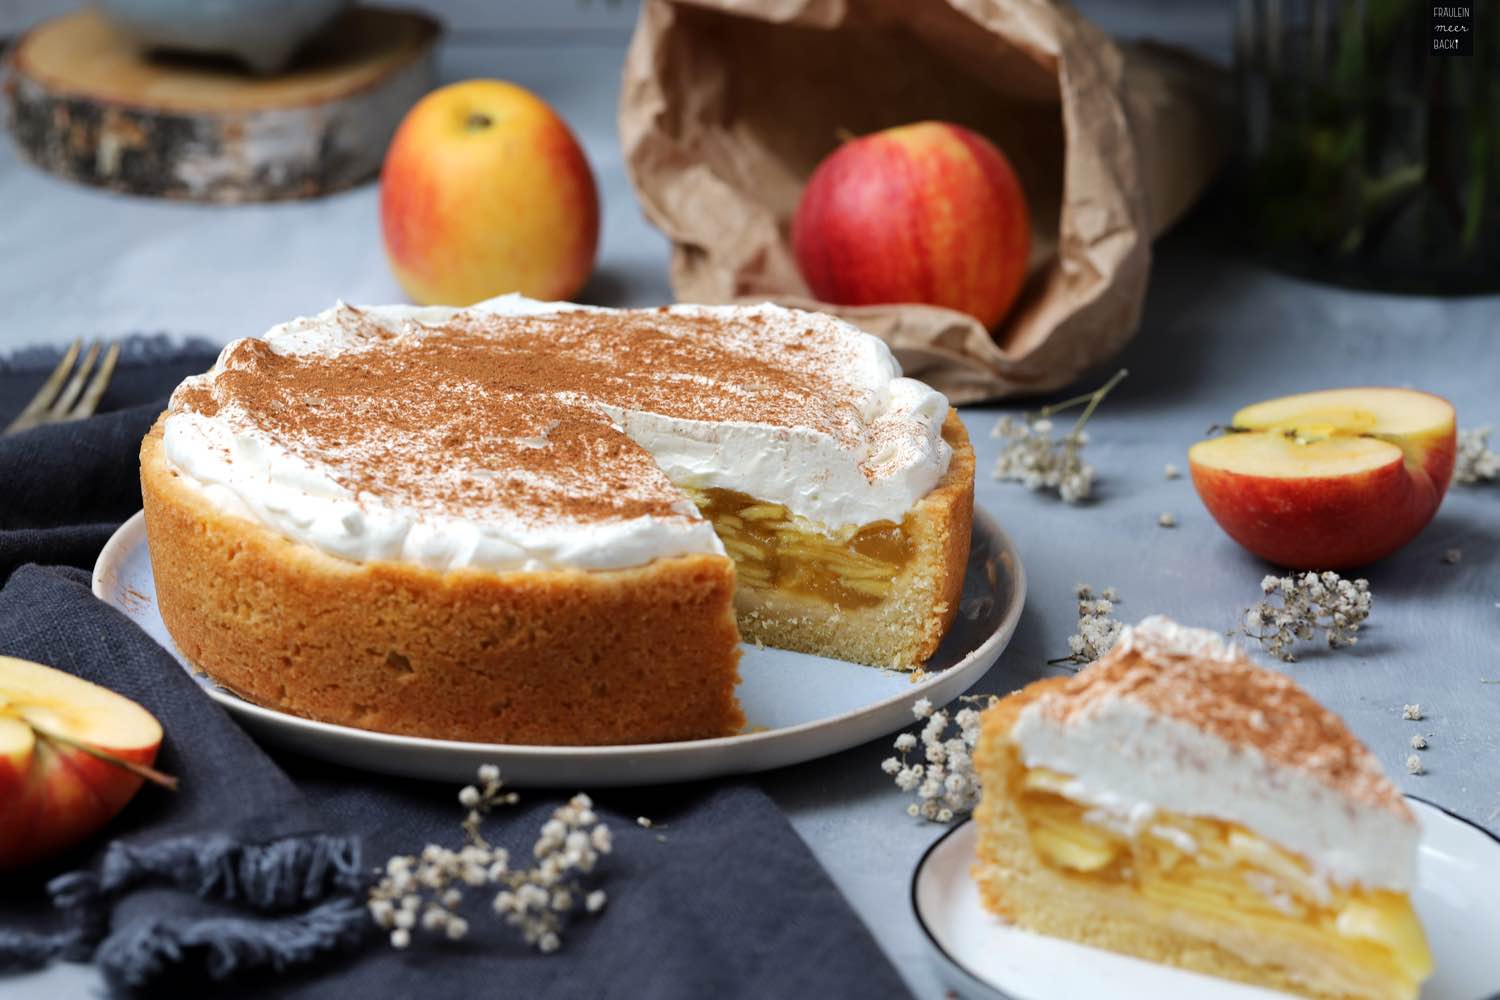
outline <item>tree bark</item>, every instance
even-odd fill
[[[139,51],[91,10],[45,22],[22,39],[10,55],[6,88],[17,146],[26,158],[48,172],[79,182],[137,194],[216,202],[268,201],[320,195],[356,184],[376,174],[390,139],[403,115],[432,85],[436,23],[418,14],[355,8],[333,24],[283,74],[264,78],[217,60],[157,57]]]

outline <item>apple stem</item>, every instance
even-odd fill
[[[859,136],[847,128],[841,126],[834,129],[834,134],[840,143],[848,143],[857,140]]]
[[[66,735],[40,728],[32,724],[33,730],[43,739],[77,749],[89,755],[130,772],[144,779],[173,791],[177,790],[179,783],[178,779],[146,765],[127,760],[93,745]]]

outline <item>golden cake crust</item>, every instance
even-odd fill
[[[256,703],[310,718],[385,732],[498,743],[595,745],[678,740],[729,735],[745,724],[734,696],[739,653],[733,608],[734,576],[731,560],[718,555],[683,555],[624,570],[497,573],[468,569],[443,573],[398,562],[347,562],[281,536],[256,522],[224,512],[168,466],[163,450],[161,419],[141,444],[141,476],[148,539],[161,616],[183,655],[217,682]]]
[[[914,670],[934,653],[958,612],[971,541],[975,464],[974,452],[957,410],[949,409],[942,435],[952,449],[952,458],[944,477],[913,509],[906,522],[915,549],[911,561],[893,581],[892,596],[871,607],[842,609],[831,615],[826,601],[784,592],[767,593],[741,587],[735,596],[740,628],[747,640],[871,665]]]

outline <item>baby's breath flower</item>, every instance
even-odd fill
[[[1474,484],[1500,480],[1500,455],[1488,448],[1488,440],[1493,428],[1489,426],[1477,427],[1458,431],[1457,446],[1453,476],[1454,481],[1463,484]]]
[[[1406,770],[1409,774],[1418,775],[1425,773],[1425,768],[1420,756],[1413,754],[1407,757],[1405,763]]]
[[[1420,750],[1424,750],[1428,748],[1428,740],[1423,736],[1419,734],[1411,737],[1410,741],[1410,745],[1413,749]]]
[[[946,709],[934,711],[928,699],[921,699],[914,707],[914,716],[925,721],[919,736],[909,732],[898,735],[893,744],[899,755],[882,760],[881,767],[901,791],[915,794],[917,800],[908,804],[906,812],[913,817],[944,823],[971,811],[979,796],[980,786],[969,751],[979,740],[982,714],[966,704],[978,701],[992,703],[996,699],[986,696],[963,696],[958,702],[965,705],[951,715]],[[908,756],[920,746],[922,763],[911,763]],[[958,726],[958,733],[950,733],[950,725]]]
[[[1164,528],[1173,528],[1177,526],[1177,521],[1175,516],[1169,512],[1162,512],[1158,518],[1158,525]]]
[[[1443,562],[1450,565],[1457,565],[1462,559],[1463,553],[1460,548],[1450,548],[1445,551],[1442,557]]]
[[[1175,480],[1181,478],[1181,472],[1177,465],[1167,463],[1164,467],[1164,478],[1168,480]]]
[[[1105,397],[1128,373],[1122,369],[1097,390],[1044,408],[1018,422],[1009,416],[1001,418],[991,435],[1006,440],[994,470],[994,477],[999,480],[1018,482],[1033,490],[1055,490],[1064,503],[1077,503],[1091,496],[1096,470],[1082,458],[1082,450],[1088,440],[1084,426]],[[1084,409],[1070,431],[1057,441],[1052,438],[1051,414],[1083,404]]]
[[[491,903],[495,913],[520,931],[524,940],[545,953],[560,948],[563,921],[583,902],[588,913],[599,912],[604,897],[601,889],[586,893],[580,876],[592,871],[602,855],[612,852],[612,831],[598,819],[589,797],[580,793],[556,809],[543,826],[531,853],[537,862],[531,868],[512,870],[507,850],[489,844],[480,832],[484,817],[497,805],[515,804],[517,793],[503,791],[499,769],[492,764],[478,768],[479,784],[463,787],[458,798],[468,813],[462,824],[466,843],[456,851],[431,843],[416,856],[398,856],[387,860],[382,877],[370,891],[367,907],[376,925],[389,931],[392,947],[408,948],[415,928],[457,940],[466,936],[470,927],[458,910],[465,896],[459,886],[501,886]]]
[[[1268,652],[1287,662],[1296,660],[1293,648],[1297,642],[1312,640],[1320,628],[1330,649],[1348,647],[1357,643],[1357,634],[1370,612],[1372,598],[1367,579],[1349,581],[1332,572],[1308,573],[1278,577],[1270,574],[1261,580],[1261,591],[1269,598],[1245,610],[1243,626],[1237,631],[1260,643]]]
[[[1414,721],[1420,721],[1423,717],[1420,704],[1404,704],[1402,711],[1402,716],[1403,720]]]
[[[378,926],[385,930],[394,927],[395,908],[389,899],[378,899],[370,901],[369,908],[372,917]]]
[[[1078,619],[1077,632],[1069,638],[1069,655],[1048,662],[1052,664],[1068,663],[1084,666],[1102,656],[1114,645],[1124,625],[1111,616],[1119,596],[1113,587],[1104,588],[1099,598],[1095,599],[1092,586],[1078,583],[1075,587]]]

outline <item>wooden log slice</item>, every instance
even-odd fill
[[[91,9],[44,22],[21,39],[8,58],[7,94],[16,142],[24,156],[45,170],[72,180],[138,194],[219,202],[264,201],[320,195],[361,182],[377,173],[390,138],[403,115],[433,84],[433,50],[439,31],[435,20],[410,12],[357,8],[345,13],[306,47],[287,69],[273,76],[256,76],[226,60],[146,54]]]

